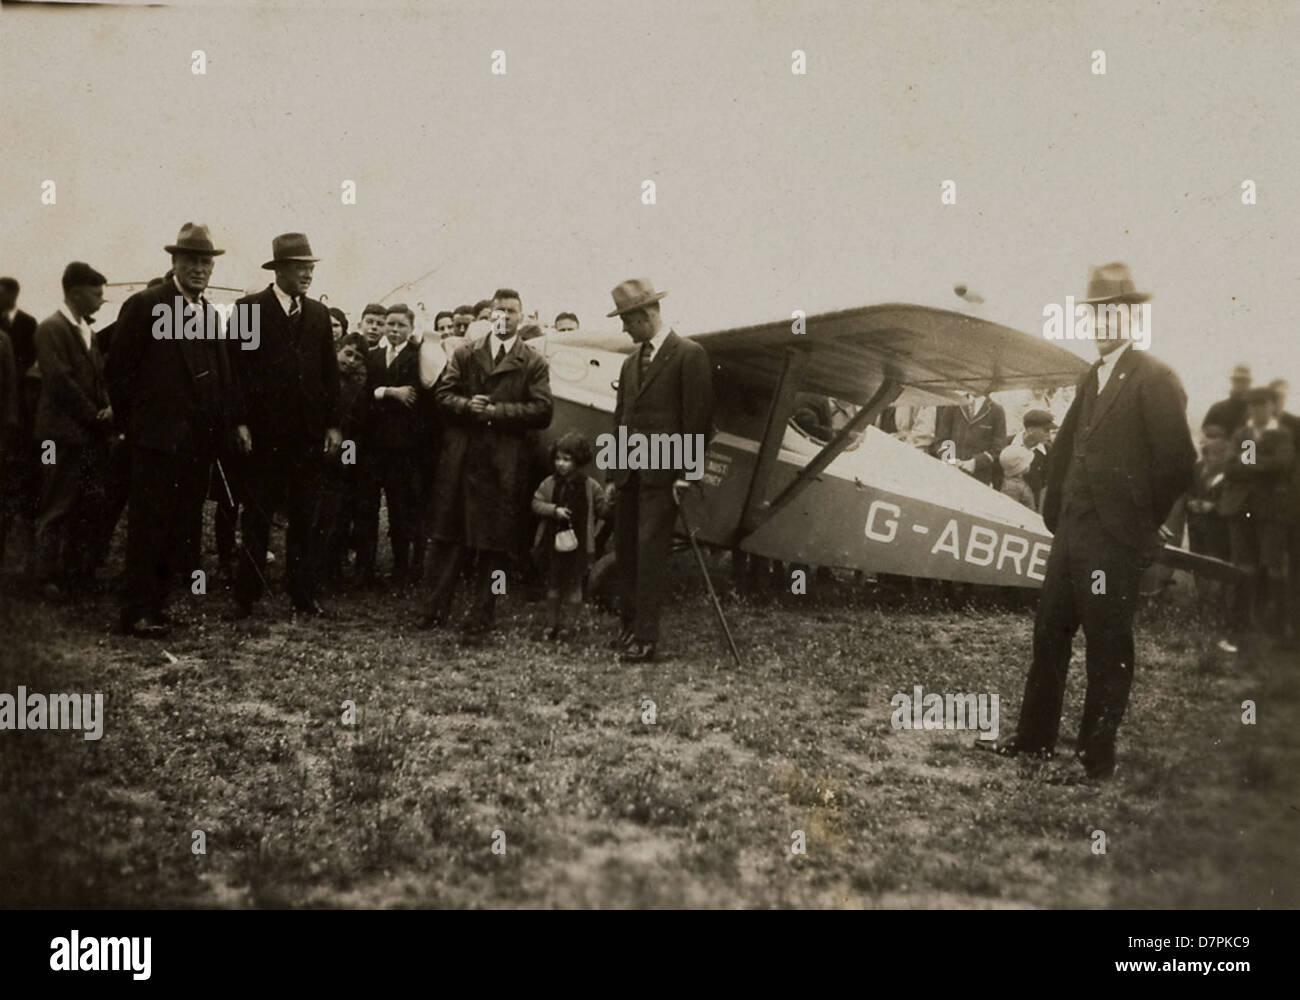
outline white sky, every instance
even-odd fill
[[[512,284],[545,319],[572,308],[588,328],[608,328],[609,288],[624,278],[643,275],[669,291],[664,313],[680,331],[701,331],[843,306],[902,300],[965,308],[950,290],[961,281],[988,298],[979,314],[1037,333],[1044,304],[1083,294],[1089,265],[1123,259],[1154,298],[1152,351],[1183,375],[1195,424],[1238,360],[1300,384],[1294,321],[1300,284],[1296,46],[1300,4],[971,3],[549,2],[539,3],[314,4],[181,9],[7,5],[0,9],[0,106],[7,135],[0,165],[0,272],[20,278],[23,308],[41,317],[58,305],[58,276],[68,259],[86,259],[115,280],[143,280],[167,268],[163,249],[186,219],[209,223],[221,247],[213,284],[259,287],[273,234],[303,229],[321,258],[313,288],[356,317],[364,303],[437,267],[434,276],[387,300],[423,301],[431,312]],[[957,205],[940,205],[942,180],[957,181]],[[57,205],[40,204],[42,180],[57,181]],[[1243,179],[1257,182],[1259,204],[1241,205]],[[794,48],[807,52],[807,76],[789,72]],[[357,181],[357,205],[341,205],[342,180]],[[641,181],[656,180],[658,204],[641,204]],[[192,50],[207,52],[207,75],[191,74]],[[1092,49],[1106,50],[1107,74],[1090,72]],[[495,49],[507,53],[506,76],[490,73]]]

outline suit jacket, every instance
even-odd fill
[[[329,315],[323,303],[303,296],[301,317],[295,329],[276,296],[270,284],[262,292],[239,299],[231,316],[231,327],[227,347],[243,401],[245,418],[255,449],[268,438],[310,438],[319,446],[327,428],[340,428],[340,385]],[[259,338],[257,349],[246,350],[241,346],[242,326],[249,322],[252,309],[258,310]]]
[[[442,540],[458,540],[472,548],[494,551],[513,551],[520,542],[521,526],[528,515],[532,461],[537,432],[550,425],[553,409],[547,361],[519,337],[499,365],[494,363],[488,341],[461,345],[454,350],[434,389],[444,423],[432,504],[432,534]],[[480,420],[470,413],[470,398],[480,394],[489,396],[497,412],[491,421]]]
[[[0,317],[0,330],[9,333],[15,363],[17,386],[20,435],[26,437],[30,435],[39,398],[39,367],[36,363],[35,334],[37,322],[30,314],[16,310],[11,323]]]
[[[1217,507],[1218,512],[1226,516],[1234,516],[1248,512],[1253,519],[1271,521],[1286,520],[1289,514],[1291,477],[1295,458],[1294,440],[1289,430],[1282,426],[1257,432],[1247,422],[1233,434],[1228,457],[1224,470],[1224,483]],[[1255,441],[1254,462],[1245,462],[1243,444],[1249,440]]]
[[[109,404],[104,372],[104,362],[93,335],[88,349],[79,331],[60,310],[43,320],[37,328],[35,339],[38,361],[42,373],[41,388],[34,425],[34,439],[80,444],[104,440],[110,427],[96,422],[96,415]]]
[[[1202,422],[1202,427],[1217,425],[1223,428],[1227,435],[1231,435],[1245,423],[1247,416],[1247,405],[1244,398],[1230,397],[1212,404]]]
[[[391,366],[386,364],[387,343],[383,342],[367,353],[367,391],[370,395],[370,421],[367,438],[370,448],[399,449],[418,448],[422,440],[422,423],[418,397],[420,391],[418,346],[408,341],[396,355]],[[417,390],[417,404],[409,408],[396,399],[388,398],[377,400],[373,398],[375,389],[381,387],[411,387]]]
[[[0,330],[0,453],[14,440],[17,432],[19,414],[17,369],[10,338],[6,331]]]
[[[1292,464],[1287,504],[1287,521],[1300,521],[1300,417],[1287,412],[1279,413],[1278,418],[1280,425],[1290,433],[1296,452],[1295,459]],[[1300,566],[1295,572],[1300,573]]]
[[[1024,475],[1024,480],[1033,493],[1036,507],[1041,505],[1042,493],[1046,483],[1051,450],[1051,446],[1046,446],[1044,450],[1037,448],[1031,449],[1033,455],[1030,468]]]
[[[706,444],[710,435],[713,406],[712,375],[707,353],[699,344],[679,336],[670,329],[641,381],[639,370],[640,344],[623,361],[619,380],[614,414],[616,426],[626,426],[628,434],[703,434]],[[640,483],[653,486],[669,486],[682,475],[682,469],[639,470]],[[617,486],[625,485],[631,473],[629,469],[616,468],[611,477]]]
[[[209,433],[228,440],[232,427],[243,422],[244,415],[236,378],[231,370],[226,345],[217,340],[177,338],[176,333],[184,331],[185,313],[176,300],[184,301],[171,280],[129,296],[119,312],[112,350],[104,366],[117,425],[124,427],[132,446],[174,453],[191,448]],[[219,329],[219,314],[208,304],[203,318],[204,328]],[[155,323],[162,332],[163,317],[169,317],[173,339],[154,337]],[[160,307],[160,316],[155,318],[154,307]]]
[[[37,324],[35,318],[21,310],[16,310],[11,323],[0,317],[0,329],[9,334],[17,368],[17,376],[19,380],[23,378],[36,360],[35,335]]]
[[[971,417],[963,406],[949,406],[938,408],[934,435],[930,449],[931,453],[943,458],[943,444],[951,440],[955,448],[955,457],[960,460],[975,459],[975,467],[972,475],[981,482],[991,485],[999,485],[1001,477],[998,457],[1007,438],[1005,412],[1001,406],[985,397],[979,410]]]
[[[1075,398],[1062,423],[1050,455],[1043,515],[1047,528],[1054,533],[1063,504],[1063,489],[1074,453],[1076,428],[1087,449],[1082,472],[1087,478],[1098,515],[1109,534],[1133,549],[1146,550],[1177,500],[1191,484],[1196,454],[1185,417],[1186,397],[1176,373],[1147,353],[1130,346],[1116,363],[1104,390],[1096,397],[1088,427],[1079,427],[1081,405],[1089,380],[1097,378],[1095,366],[1077,384]]]

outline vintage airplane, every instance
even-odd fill
[[[1084,360],[1055,344],[970,315],[917,305],[885,304],[807,316],[804,333],[787,320],[690,336],[707,351],[714,371],[716,433],[708,446],[704,476],[681,501],[698,541],[787,562],[997,586],[1040,587],[1052,538],[1038,514],[960,471],[872,426],[885,407],[901,405],[948,405],[962,400],[960,393],[1073,386],[1089,367]],[[611,431],[619,369],[632,344],[623,333],[549,335],[529,342],[549,359],[555,411],[548,435],[579,429],[591,439]],[[852,415],[827,436],[807,433],[793,417],[807,393],[848,404]],[[1232,574],[1228,565],[1166,545],[1161,562],[1220,576]],[[605,578],[612,553],[595,566],[592,579]]]

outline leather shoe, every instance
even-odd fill
[[[1003,757],[1014,757],[1023,756],[1047,760],[1055,756],[1052,748],[1041,745],[1030,745],[1024,742],[1018,734],[1014,732],[1005,738],[991,742],[979,739],[974,740],[976,748]]]
[[[635,637],[632,628],[622,627],[619,632],[616,638],[610,640],[607,645],[609,649],[617,651],[622,651],[634,642]]]
[[[315,617],[328,617],[328,613],[324,607],[317,601],[313,599],[312,600],[300,602],[294,605],[294,612],[295,616],[301,615]]]
[[[1077,751],[1075,756],[1083,766],[1088,778],[1094,780],[1106,780],[1114,776],[1116,766],[1113,747],[1100,750],[1085,750]]]
[[[645,662],[654,662],[657,645],[653,642],[642,642],[634,639],[619,652],[618,658],[620,662],[628,663]]]
[[[123,630],[124,634],[137,638],[160,638],[170,633],[170,627],[154,617],[144,616],[124,626]]]

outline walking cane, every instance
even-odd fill
[[[673,486],[673,498],[683,525],[686,529],[688,539],[704,581],[707,591],[720,626],[724,634],[732,656],[738,666],[743,668],[744,664],[738,651],[724,614],[720,601],[712,584],[702,553],[696,540],[697,529],[691,525],[678,492],[677,484]]]
[[[237,532],[236,537],[236,542],[245,559],[257,576],[263,587],[264,591],[269,591],[269,585],[254,561]],[[223,467],[219,458],[214,458],[214,463],[221,479],[222,486],[231,507],[235,508],[235,502]]]

